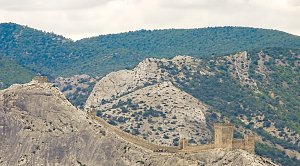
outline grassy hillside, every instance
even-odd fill
[[[26,68],[37,73],[41,73],[52,77],[63,76],[71,76],[77,74],[88,74],[94,76],[102,76],[110,72],[122,69],[134,67],[140,61],[148,57],[155,57],[159,58],[166,57],[172,57],[179,54],[197,57],[209,57],[218,55],[222,55],[244,50],[261,49],[268,47],[281,47],[300,48],[300,37],[278,31],[254,28],[234,27],[203,28],[199,29],[180,29],[158,30],[151,31],[143,30],[132,32],[99,36],[80,40],[75,42],[58,35],[37,30],[16,24],[10,23],[0,24],[0,54],[6,57],[11,58]]]

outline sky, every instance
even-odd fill
[[[300,36],[300,0],[0,0],[0,23],[9,22],[13,22],[49,32],[53,32],[75,40],[88,37],[106,34],[124,32],[145,29],[194,28],[210,27],[219,26],[239,26],[254,27],[280,30]]]

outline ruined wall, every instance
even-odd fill
[[[45,76],[35,76],[32,80],[37,82],[40,83],[48,83],[48,78]]]
[[[232,149],[241,149],[254,154],[255,152],[255,137],[252,135],[247,135],[246,134],[245,139],[234,139],[232,143]]]
[[[202,145],[193,145],[189,146],[189,145],[184,148],[185,149],[181,149],[177,152],[193,153],[196,153],[200,151],[213,149],[215,148],[214,144],[206,144]]]
[[[245,139],[233,139],[233,125],[229,124],[216,123],[214,126],[215,132],[215,143],[214,141],[215,148],[225,148],[230,150],[233,149],[242,149],[250,153],[255,153],[255,137],[253,136],[247,135],[246,134]]]
[[[107,128],[110,132],[114,132],[115,133],[120,137],[128,142],[135,144],[143,148],[151,150],[157,152],[164,152],[175,153],[179,151],[179,148],[177,147],[172,147],[159,145],[151,143],[145,140],[128,133],[125,132],[120,129],[109,124],[106,121],[99,117],[95,116],[95,113],[90,113],[88,114],[92,115],[93,119],[97,120],[100,124]]]
[[[243,149],[250,153],[254,154],[255,152],[255,136],[253,135],[247,135],[245,138],[245,149]]]
[[[245,145],[245,143],[244,139],[234,139],[232,143],[232,149],[244,149]]]

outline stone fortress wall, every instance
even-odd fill
[[[218,148],[222,149],[227,150],[241,149],[253,154],[255,153],[255,137],[252,135],[245,135],[245,139],[233,139],[233,125],[224,123],[215,123],[214,125],[215,135],[215,139],[213,143],[209,144],[193,145],[189,145],[186,138],[181,139],[179,143],[179,147],[165,146],[154,144],[147,141],[138,137],[125,132],[118,128],[109,124],[102,118],[96,116],[96,112],[93,111],[88,113],[92,118],[96,120],[102,125],[107,128],[108,131],[113,132],[123,139],[129,142],[146,149],[156,152],[179,153],[196,153],[205,150],[215,149]]]

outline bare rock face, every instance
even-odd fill
[[[185,67],[193,68],[197,64],[199,63],[199,60],[188,56],[177,56],[172,59],[162,59],[148,58],[138,64],[134,69],[130,70],[122,70],[115,72],[110,73],[97,82],[86,103],[85,107],[90,108],[94,106],[98,106],[102,99],[106,100],[110,100],[117,97],[124,95],[146,86],[155,84],[159,82],[163,82],[172,78],[168,76],[171,74],[166,72],[161,66],[166,66],[171,68],[175,67],[179,69]],[[182,73],[178,73],[178,75],[183,75]],[[201,73],[206,74],[205,71]]]
[[[140,87],[143,87],[150,82],[158,82],[163,76],[156,63],[157,59],[150,58],[141,62],[137,67],[132,70],[122,70],[117,72],[113,72],[109,74],[101,80],[97,82],[90,96],[86,102],[86,107],[90,108],[91,107],[98,104],[102,99],[107,100],[122,95],[122,94],[131,92]]]
[[[23,85],[14,85],[7,89],[0,92],[0,165],[10,166],[13,165],[88,165],[86,166],[96,165],[188,165],[272,165],[272,163],[260,157],[248,153],[244,151],[235,151],[229,152],[218,149],[192,154],[183,154],[157,153],[137,146],[129,142],[124,141],[113,132],[101,125],[84,112],[78,110],[68,102],[64,96],[52,84],[31,82]]]
[[[6,165],[74,165],[78,164],[95,165],[100,162],[103,165],[125,165],[133,160],[137,160],[142,158],[143,153],[136,153],[140,150],[133,150],[132,155],[130,151],[137,148],[131,147],[128,151],[129,156],[120,155],[131,146],[126,143],[118,140],[114,135],[109,133],[102,127],[87,117],[85,113],[80,111],[73,107],[59,91],[50,84],[46,83],[30,83],[26,85],[17,85],[1,92],[0,117],[0,122],[1,126],[0,130],[1,142],[0,156],[1,164]]]

